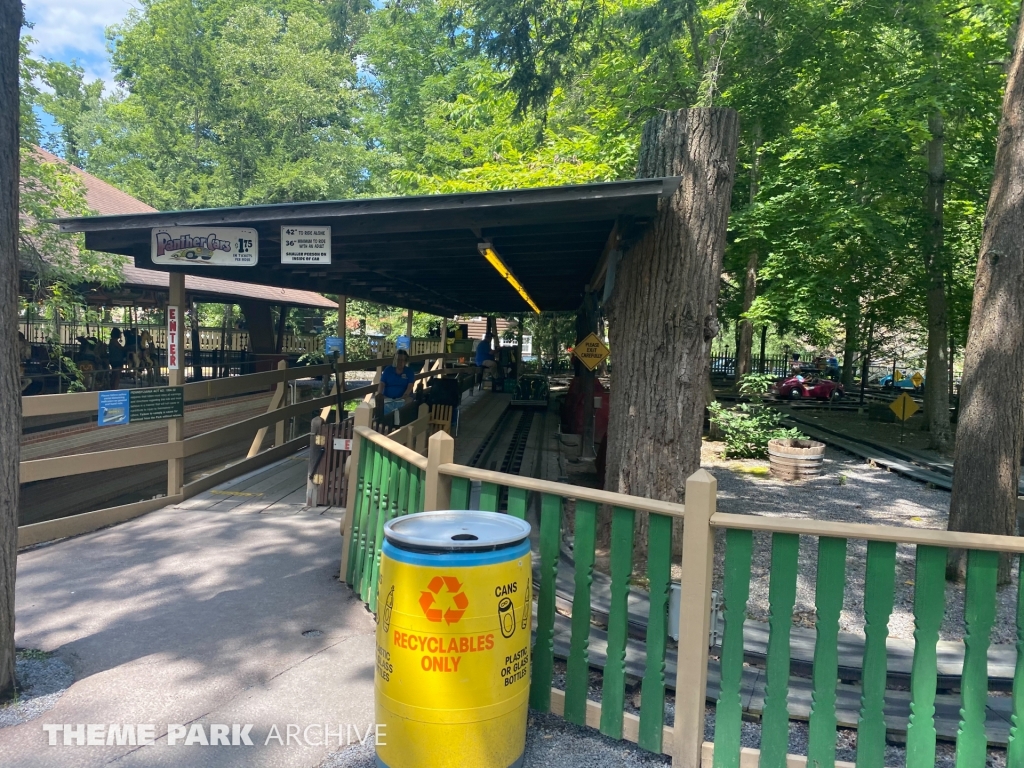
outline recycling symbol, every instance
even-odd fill
[[[462,591],[462,585],[455,576],[436,576],[428,583],[428,589],[421,592],[419,603],[428,621],[439,622],[443,620],[450,625],[458,622],[462,617],[469,604],[468,598]],[[446,588],[445,597],[441,598],[442,588]]]

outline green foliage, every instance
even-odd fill
[[[746,374],[740,382],[739,393],[750,400],[730,409],[716,401],[708,405],[711,424],[719,430],[726,445],[725,458],[767,458],[768,442],[773,439],[798,439],[804,436],[796,429],[788,429],[782,426],[782,413],[764,404],[765,396],[775,379],[771,375],[757,374]]]
[[[29,38],[23,36],[20,49],[21,135],[19,154],[21,184],[19,200],[19,268],[32,288],[31,301],[42,305],[42,316],[49,321],[49,335],[55,335],[55,324],[60,315],[70,316],[82,302],[77,292],[82,284],[97,284],[110,288],[121,282],[121,266],[127,261],[125,257],[86,250],[83,235],[64,235],[50,220],[63,216],[86,215],[93,212],[86,205],[84,188],[75,172],[65,165],[46,161],[33,145],[41,141],[41,130],[33,108],[38,105],[53,108],[55,94],[41,92],[36,81],[41,79],[52,87],[60,72],[75,71],[73,67],[53,66],[36,61],[28,55]],[[81,381],[76,372],[71,379]]]
[[[103,96],[77,66],[22,60],[25,102],[50,112],[59,129],[49,142],[69,159],[161,209],[394,194],[435,194],[632,178],[642,124],[656,111],[711,104],[737,108],[742,132],[720,310],[723,327],[735,328],[741,319],[772,326],[772,343],[857,351],[870,331],[875,350],[924,335],[928,221],[923,208],[929,116],[943,115],[946,170],[944,243],[938,254],[954,342],[962,348],[966,340],[977,251],[990,180],[1005,67],[1019,2],[992,0],[967,5],[951,0],[874,4],[803,0],[396,0],[145,0],[108,34],[120,91]],[[571,321],[529,317],[525,325],[541,358],[575,341]],[[405,331],[401,311],[350,304],[349,314],[392,337]],[[744,312],[743,277],[752,252],[758,256],[757,300]],[[22,111],[23,135],[40,142],[39,124],[30,106]],[[429,320],[416,315],[413,332],[424,334]],[[360,337],[349,335],[350,357]]]
[[[711,421],[720,431],[726,446],[724,454],[726,458],[767,458],[768,442],[773,439],[800,439],[804,437],[796,428],[786,428],[781,425],[782,416],[778,411],[761,404],[743,403],[731,409],[724,408],[721,403],[713,402],[708,407]]]
[[[367,148],[354,131],[361,94],[353,58],[338,49],[338,39],[323,6],[314,2],[270,2],[254,6],[230,2],[199,4],[189,0],[149,0],[109,31],[112,61],[122,91],[103,99],[77,126],[87,169],[159,208],[166,209],[350,197],[366,184]]]

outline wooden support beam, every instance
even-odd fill
[[[183,348],[182,320],[186,301],[185,290],[185,274],[173,271],[169,276],[169,306],[177,308],[178,320],[174,335],[175,346],[179,351],[177,368],[169,369],[168,378],[168,386],[179,386],[184,384],[184,361],[181,355]],[[184,481],[184,458],[173,458],[168,460],[167,493],[169,497],[181,494]],[[184,438],[184,417],[168,420],[168,443],[180,443]]]

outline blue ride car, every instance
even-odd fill
[[[888,374],[879,381],[880,385],[884,388],[893,388],[907,390],[916,390],[917,388],[914,384],[911,376],[904,377],[894,382],[892,374]],[[926,382],[922,381],[922,388]]]

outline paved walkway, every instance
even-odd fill
[[[365,730],[372,721],[374,620],[337,578],[339,556],[338,515],[302,512],[290,489],[277,498],[284,503],[251,503],[264,497],[211,493],[188,509],[166,508],[119,526],[19,554],[16,611],[16,645],[53,652],[73,668],[77,680],[50,711],[29,722],[0,730],[0,765],[30,768],[115,765],[122,766],[317,766],[339,746],[265,743],[272,724],[286,737],[288,725],[328,724],[335,733],[339,724]],[[155,746],[48,746],[44,723],[95,724],[156,724]],[[254,724],[250,733],[254,746],[167,746],[168,724]],[[276,466],[294,484],[302,461],[291,460]],[[254,473],[219,491],[254,487],[261,473]],[[322,728],[309,730],[310,741],[320,741]],[[271,493],[275,495],[285,490],[278,481]]]

